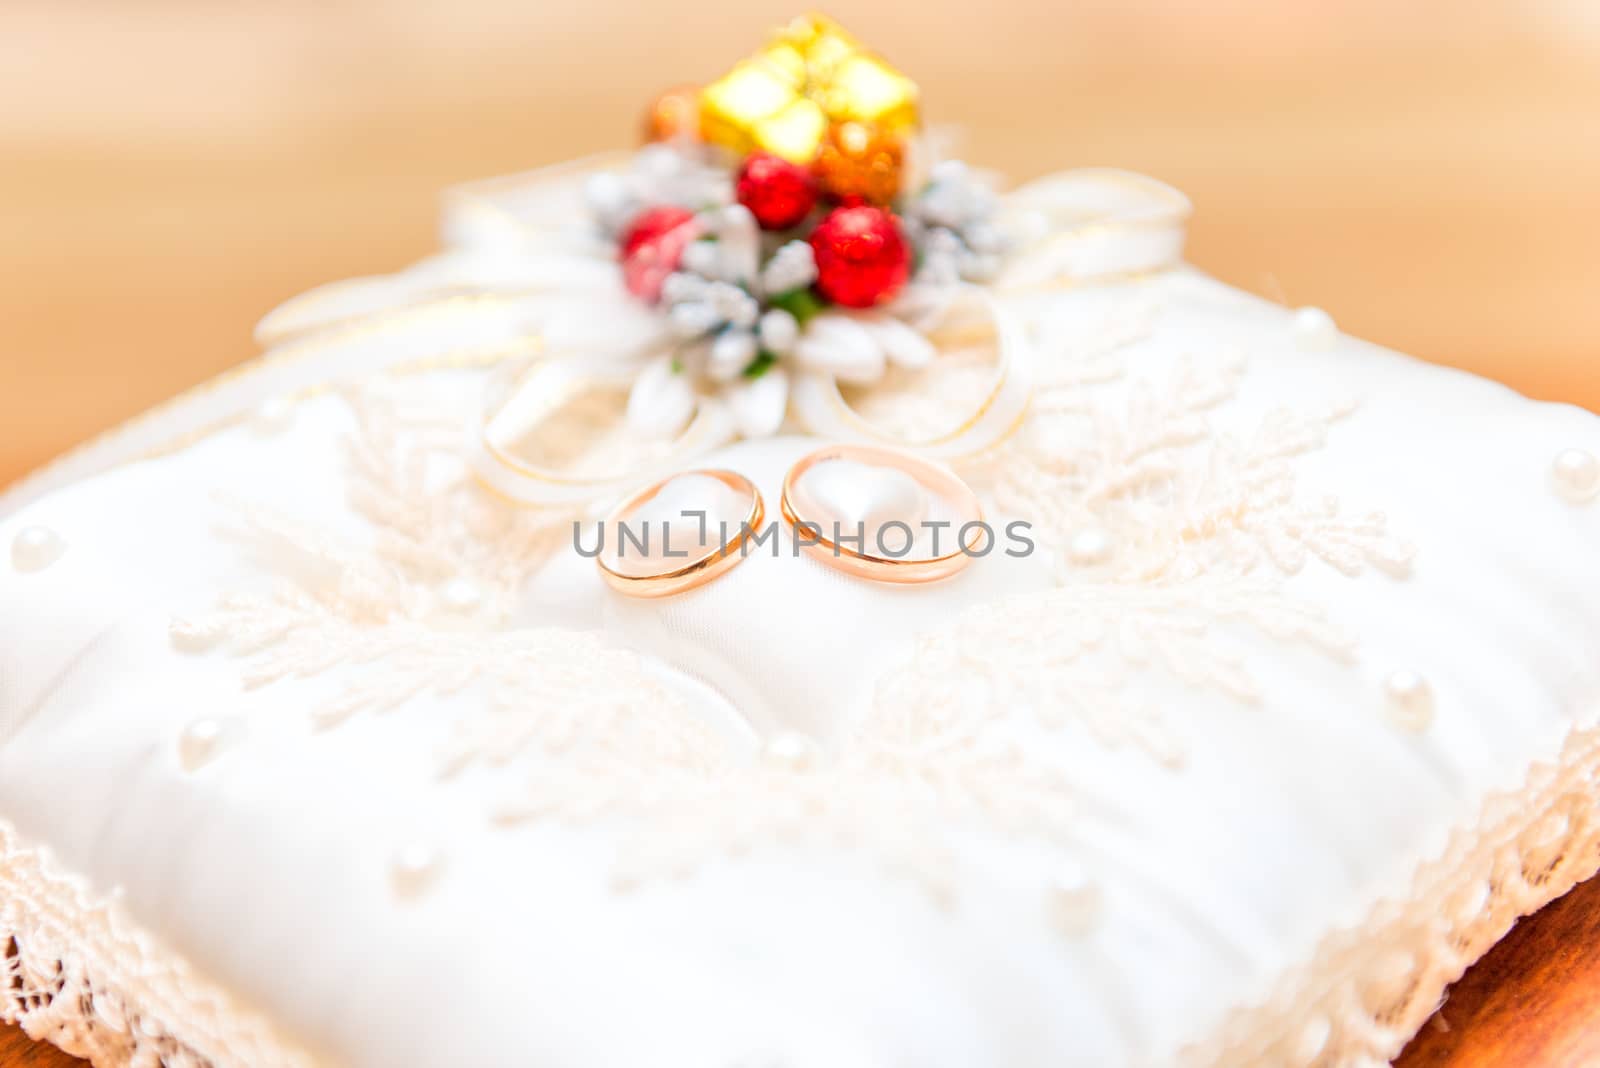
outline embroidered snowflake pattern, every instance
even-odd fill
[[[1126,355],[1151,335],[1158,309],[1130,303],[1080,330],[1042,329],[1044,359],[1031,417],[1000,453],[965,470],[998,514],[1028,517],[1058,585],[977,608],[924,634],[911,660],[881,679],[871,710],[827,748],[799,734],[757,738],[747,729],[708,721],[639,656],[569,629],[514,625],[526,583],[548,559],[570,516],[517,511],[486,495],[461,473],[453,412],[405,413],[382,393],[351,396],[356,419],[347,454],[350,503],[372,534],[358,544],[242,504],[235,509],[257,536],[286,547],[302,565],[270,592],[229,596],[210,617],[174,624],[174,639],[191,646],[221,640],[246,658],[246,682],[257,687],[339,671],[340,690],[312,713],[325,725],[394,708],[421,695],[456,696],[437,768],[441,780],[490,768],[507,773],[489,817],[508,826],[540,820],[605,827],[619,836],[618,886],[690,871],[708,858],[779,842],[862,850],[915,877],[940,901],[954,893],[955,835],[967,830],[1065,845],[1073,832],[1074,789],[1067,775],[1025,744],[1026,731],[1078,725],[1108,746],[1131,746],[1168,765],[1182,761],[1181,728],[1138,681],[1154,674],[1244,703],[1260,695],[1247,658],[1253,636],[1348,661],[1354,640],[1290,591],[1286,579],[1315,560],[1351,576],[1374,568],[1403,575],[1410,555],[1376,515],[1347,516],[1334,501],[1301,502],[1294,460],[1320,447],[1349,405],[1306,416],[1272,413],[1244,438],[1215,431],[1211,417],[1234,399],[1244,365],[1229,353],[1177,362],[1159,384],[1126,381]]]
[[[1161,708],[1136,695],[1128,680],[1139,673],[1160,672],[1186,685],[1252,703],[1261,696],[1244,654],[1241,632],[1312,648],[1342,663],[1354,659],[1355,641],[1314,606],[1294,598],[1285,582],[1314,558],[1353,578],[1373,567],[1397,578],[1407,575],[1414,549],[1390,534],[1382,514],[1346,515],[1332,497],[1307,505],[1298,499],[1294,460],[1323,446],[1331,428],[1355,409],[1348,401],[1309,416],[1271,411],[1247,439],[1216,432],[1208,417],[1235,397],[1245,364],[1232,350],[1179,361],[1162,386],[1134,381],[1120,405],[1098,403],[1092,387],[1122,378],[1121,352],[1149,336],[1150,312],[1113,317],[1074,341],[1069,330],[1048,362],[1027,425],[997,453],[967,471],[1002,514],[1026,516],[1051,563],[1058,587],[977,607],[922,639],[912,660],[881,682],[878,701],[889,706],[974,704],[994,709],[1031,709],[1046,728],[1075,719],[1106,745],[1133,744],[1169,766],[1181,763],[1184,745]]]

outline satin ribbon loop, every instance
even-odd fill
[[[935,334],[969,335],[973,326],[981,326],[992,340],[994,355],[993,376],[988,388],[974,398],[970,408],[944,426],[920,435],[895,432],[875,424],[850,405],[834,377],[813,373],[796,376],[790,400],[797,418],[813,433],[828,440],[886,445],[944,461],[958,460],[985,452],[1007,438],[1023,420],[1032,392],[1033,360],[1031,344],[1019,319],[992,294],[978,287],[961,287],[954,305]],[[939,375],[938,360],[920,375]]]
[[[1143,175],[1112,169],[1083,169],[1045,176],[1006,195],[1001,224],[1018,244],[995,287],[1002,292],[1067,284],[1117,281],[1170,269],[1181,263],[1191,203],[1179,190]]]
[[[658,450],[639,448],[615,469],[595,474],[579,473],[523,456],[518,446],[548,422],[597,389],[625,391],[633,379],[632,369],[620,365],[599,366],[579,355],[538,361],[511,387],[504,402],[493,406],[467,434],[467,453],[472,470],[483,487],[513,505],[537,508],[579,508],[597,506],[643,481],[664,476],[696,457],[734,439],[736,433],[731,414],[720,404],[701,403],[686,429]],[[625,432],[625,416],[618,410],[615,426]]]

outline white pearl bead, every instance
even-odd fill
[[[768,740],[763,749],[764,759],[773,766],[792,772],[807,772],[817,767],[822,758],[821,748],[809,737],[796,731],[782,731]]]
[[[1115,553],[1115,544],[1109,533],[1097,527],[1090,527],[1079,531],[1071,537],[1068,547],[1068,557],[1075,566],[1085,567],[1101,565],[1109,561]]]
[[[1062,935],[1074,938],[1087,934],[1098,921],[1103,904],[1102,891],[1097,884],[1077,878],[1062,878],[1049,888],[1046,900],[1050,921]]]
[[[391,884],[397,896],[407,899],[420,895],[432,883],[442,864],[442,856],[432,845],[418,840],[406,844],[396,851],[391,864],[390,873]]]
[[[484,592],[478,584],[467,578],[456,578],[445,584],[440,592],[441,601],[452,612],[467,614],[477,611],[484,601]]]
[[[791,313],[782,309],[771,309],[762,315],[758,327],[760,340],[763,347],[776,355],[786,355],[793,347],[799,335],[798,322]]]
[[[1585,504],[1600,497],[1600,458],[1585,450],[1570,447],[1557,455],[1552,466],[1552,478],[1557,491],[1565,500],[1575,505]]]
[[[52,565],[63,555],[67,547],[64,539],[51,528],[37,525],[26,527],[19,531],[13,540],[11,556],[14,569],[23,573],[40,571]]]
[[[251,424],[256,433],[264,436],[275,434],[287,428],[294,416],[294,401],[290,398],[282,395],[269,398],[261,403],[256,409],[251,420]]]
[[[1398,725],[1406,729],[1417,731],[1425,730],[1432,721],[1435,702],[1432,687],[1424,677],[1414,671],[1400,670],[1391,674],[1385,684],[1386,698],[1391,719]]]
[[[1296,345],[1304,350],[1317,351],[1327,350],[1335,344],[1339,335],[1338,328],[1330,315],[1319,307],[1302,307],[1294,312],[1292,329]]]
[[[185,771],[194,772],[213,760],[223,747],[234,729],[234,725],[223,719],[207,717],[192,722],[183,730],[178,743],[179,762]]]

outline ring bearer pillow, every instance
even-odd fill
[[[815,16],[792,25],[720,80],[658,100],[644,150],[454,190],[446,199],[445,251],[397,274],[328,285],[268,315],[260,360],[98,440],[14,487],[0,508],[0,1017],[99,1064],[777,1068],[1373,1065],[1393,1057],[1464,968],[1512,925],[1600,864],[1600,421],[1343,336],[1325,314],[1263,304],[1181,264],[1185,198],[1157,181],[1113,171],[1071,171],[1003,193],[921,130],[914,84],[835,25]],[[891,450],[968,487],[986,525],[1025,534],[929,583],[891,582],[803,551],[781,512],[786,477],[810,453],[840,446]],[[633,597],[579,550],[597,519],[642,486],[699,471],[733,471],[764,503],[772,540],[710,580],[664,597]],[[881,473],[843,468],[827,499],[892,513],[903,496]]]

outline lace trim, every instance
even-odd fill
[[[242,1009],[233,998],[193,973],[182,959],[164,950],[129,920],[115,899],[93,895],[81,882],[57,870],[46,853],[24,845],[7,822],[0,819],[0,1021],[20,1026],[30,1038],[50,1043],[101,1068],[228,1068],[314,1068],[316,1060],[283,1041],[265,1020]]]
[[[1327,936],[1306,964],[1274,983],[1275,996],[1261,1005],[1235,1011],[1209,1038],[1184,1049],[1179,1062],[1191,1068],[1234,1068],[1253,1064],[1310,1068],[1369,1068],[1392,1060],[1438,1005],[1446,988],[1515,924],[1600,869],[1600,796],[1591,785],[1600,774],[1600,723],[1571,730],[1557,759],[1532,766],[1521,788],[1489,796],[1476,826],[1457,828],[1443,854],[1419,868],[1408,895],[1378,903],[1366,921]],[[103,1068],[119,1066],[313,1068],[318,1062],[279,1039],[268,1023],[246,1012],[131,925],[114,901],[92,896],[79,882],[55,870],[43,853],[22,845],[8,824],[0,825],[0,1019]]]
[[[1303,1068],[1371,1068],[1391,1062],[1440,1004],[1447,987],[1508,932],[1518,918],[1532,913],[1600,870],[1600,793],[1593,788],[1600,771],[1600,722],[1571,729],[1556,759],[1532,765],[1521,788],[1489,795],[1475,826],[1456,828],[1442,854],[1419,867],[1407,895],[1378,902],[1363,922],[1327,935],[1307,963],[1272,982],[1273,995],[1260,1005],[1236,1010],[1206,1039],[1187,1048],[1179,1061],[1190,1068],[1231,1068],[1248,1063]]]

